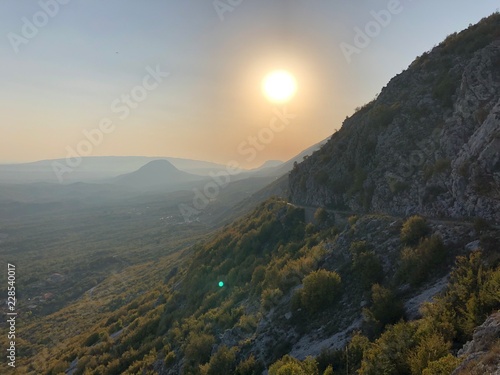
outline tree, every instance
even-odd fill
[[[264,367],[261,362],[257,361],[253,355],[250,356],[250,357],[243,361],[239,363],[239,364],[236,369],[235,374],[236,375],[260,375],[264,371]]]
[[[236,348],[232,348],[230,349],[225,346],[221,346],[217,352],[212,356],[207,364],[200,366],[201,374],[204,375],[211,375],[230,374],[234,373],[236,365]]]
[[[365,251],[353,255],[353,262],[352,266],[353,270],[356,274],[356,277],[361,281],[363,288],[368,289],[372,285],[381,281],[384,275],[383,270],[382,264],[378,256],[372,251]]]
[[[317,312],[332,305],[336,300],[340,292],[341,278],[337,273],[322,269],[311,273],[303,279],[303,288],[300,292],[301,294],[300,299],[302,307],[313,313]]]
[[[414,324],[410,323],[401,322],[391,326],[364,352],[362,364],[358,372],[359,375],[381,375],[379,374],[391,375],[410,374],[410,367],[407,359],[408,353],[415,345],[415,334],[416,328]]]
[[[198,363],[206,363],[210,358],[211,353],[215,340],[213,336],[206,334],[201,334],[192,332],[188,338],[186,347],[184,353],[187,359],[193,362]]]
[[[353,334],[351,340],[347,346],[345,354],[346,370],[353,374],[358,370],[361,364],[364,352],[370,347],[370,342],[368,338],[364,336],[358,331]]]
[[[403,304],[396,297],[392,291],[383,287],[378,284],[373,284],[371,294],[372,303],[370,308],[363,310],[366,325],[371,336],[377,336],[387,324],[391,324],[397,322],[403,316],[404,312]]]
[[[496,301],[488,298],[489,293],[486,293],[490,284],[499,275],[494,271],[485,269],[480,251],[476,251],[471,253],[468,257],[461,256],[457,257],[455,268],[450,275],[450,286],[444,300],[454,304],[456,315],[456,326],[460,342],[465,342],[472,333],[475,327],[482,323],[494,307],[498,308],[498,289],[495,293],[497,297]]]
[[[273,289],[267,289],[262,292],[261,297],[261,306],[264,311],[268,311],[269,310],[278,304],[279,300],[283,297],[283,293],[279,288],[275,288]]]
[[[431,272],[435,270],[446,260],[447,250],[442,241],[441,237],[437,235],[432,235],[431,237],[422,239],[416,248],[409,247],[405,247],[401,254],[401,264],[397,278],[407,281],[413,286],[416,286],[423,282]]]
[[[421,375],[428,366],[430,362],[435,361],[449,354],[449,350],[451,347],[451,343],[445,341],[442,336],[435,334],[422,338],[416,348],[409,354],[408,359],[412,375]]]
[[[448,356],[443,357],[438,360],[430,362],[427,368],[423,370],[422,375],[448,375],[452,373],[459,365],[462,361],[461,359],[457,358],[450,354],[446,355]]]
[[[304,361],[300,361],[286,354],[283,358],[273,364],[269,369],[269,375],[319,375],[316,361],[312,357],[307,357]]]
[[[401,231],[400,236],[402,242],[409,245],[413,245],[418,244],[421,238],[422,238],[429,234],[430,230],[425,219],[421,216],[415,215],[406,220],[402,227]]]
[[[334,216],[330,215],[326,209],[322,208],[318,208],[315,212],[314,215],[314,219],[317,225],[321,228],[325,228],[329,226],[334,224]]]

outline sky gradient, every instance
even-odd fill
[[[356,108],[371,100],[392,77],[408,67],[415,57],[432,48],[452,32],[461,30],[496,11],[500,4],[496,1],[450,0],[435,2],[428,0],[400,0],[396,12],[372,39],[348,62],[340,46],[341,42],[354,45],[355,28],[364,29],[374,18],[372,11],[378,12],[396,6],[397,0],[370,1],[226,0],[216,2],[201,0],[171,1],[152,0],[145,2],[125,0],[42,0],[38,2],[4,1],[0,7],[0,76],[0,163],[23,162],[67,157],[68,149],[75,150],[82,141],[106,119],[113,122],[88,152],[89,156],[121,155],[168,156],[212,161],[224,164],[234,159],[244,167],[254,167],[270,159],[286,160],[313,144],[331,135]],[[269,102],[261,92],[261,79],[274,69],[286,69],[296,77],[299,89],[294,99],[285,106],[289,117],[274,134],[261,130],[269,127],[283,107]],[[249,138],[265,134],[266,142],[252,147]],[[242,151],[255,146],[255,157],[251,158]],[[26,26],[26,20],[36,28]]]

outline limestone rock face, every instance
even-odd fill
[[[500,17],[497,13],[479,24],[457,35],[451,36],[434,50],[419,57],[408,69],[391,80],[376,99],[366,105],[345,121],[341,129],[332,136],[328,143],[296,167],[289,175],[289,188],[292,202],[309,206],[324,206],[358,212],[384,212],[400,216],[418,213],[431,217],[465,218],[480,217],[493,223],[500,223],[500,41],[498,33],[500,26]]]
[[[465,344],[458,354],[463,360],[461,364],[451,375],[472,374],[485,374],[500,375],[500,312],[497,312],[486,319],[486,320],[481,326],[477,327],[473,335],[473,339]]]

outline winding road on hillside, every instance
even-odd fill
[[[315,212],[320,208],[322,208],[328,213],[334,216],[335,220],[346,221],[349,216],[374,215],[382,215],[397,220],[403,220],[407,217],[400,216],[396,216],[385,213],[373,212],[366,213],[342,210],[338,210],[317,206],[309,206],[299,205],[288,202],[286,204],[296,208],[304,209],[306,214],[306,221],[311,222]],[[439,218],[427,217],[423,215],[419,215],[425,218],[429,222],[438,225],[460,224],[468,226],[472,228],[475,224],[468,220],[463,219],[445,218]],[[488,226],[492,229],[500,230],[500,226],[494,224],[488,223]]]

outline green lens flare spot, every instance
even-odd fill
[[[219,281],[218,286],[222,288],[224,286],[224,282],[223,281]]]

